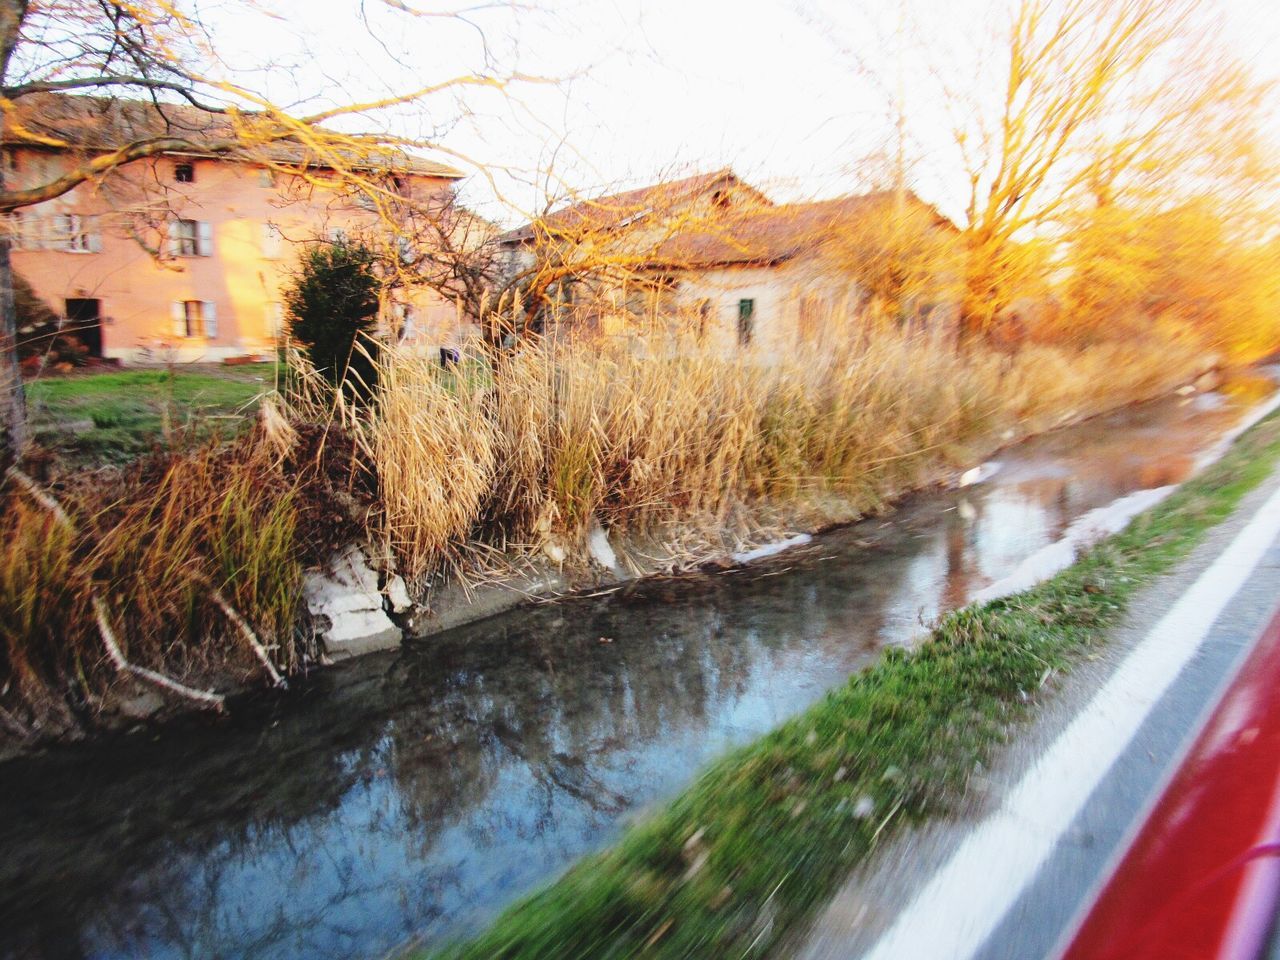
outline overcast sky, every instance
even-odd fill
[[[477,3],[464,21],[391,15],[381,0],[262,0],[275,20],[237,21],[225,0],[207,0],[201,5],[214,29],[214,41],[230,69],[271,62],[273,70],[254,79],[280,101],[313,101],[318,93],[333,100],[405,90],[492,67],[547,79],[515,84],[504,93],[469,88],[432,98],[429,111],[401,114],[392,122],[409,135],[435,137],[467,171],[487,165],[496,182],[474,173],[464,189],[467,199],[508,222],[520,214],[500,211],[495,195],[528,211],[548,185],[532,181],[550,166],[568,186],[586,193],[726,166],[781,199],[833,195],[860,188],[870,168],[866,158],[885,142],[898,89],[917,122],[913,154],[938,160],[943,140],[926,142],[945,120],[914,82],[924,44],[935,58],[968,48],[964,39],[1006,10],[1006,0],[649,0],[551,0],[535,3]],[[1220,7],[1228,42],[1265,77],[1280,80],[1280,0],[1223,0]],[[916,190],[953,213],[959,186],[938,171],[947,165],[922,162],[916,169]],[[900,56],[894,36],[899,22],[907,26]],[[962,67],[980,77],[984,65],[975,62]]]

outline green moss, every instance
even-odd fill
[[[1222,461],[1050,581],[1028,592],[950,614],[941,620],[929,641],[911,653],[893,649],[818,704],[759,740],[723,758],[655,816],[628,831],[616,846],[575,866],[561,880],[504,912],[484,934],[436,955],[457,958],[579,958],[760,956],[824,902],[843,878],[892,831],[947,810],[962,793],[969,772],[1004,738],[1048,677],[1083,657],[1115,625],[1134,591],[1188,553],[1204,532],[1230,514],[1243,495],[1266,477],[1280,455],[1280,419],[1270,418],[1246,434]]]

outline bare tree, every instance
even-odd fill
[[[961,332],[965,337],[987,336],[1030,289],[1047,289],[1064,265],[1045,251],[1070,245],[1089,259],[1067,299],[1092,303],[1133,293],[1131,266],[1113,257],[1116,242],[1134,234],[1130,224],[1200,196],[1225,209],[1269,191],[1256,189],[1275,174],[1258,168],[1258,116],[1266,116],[1269,92],[1225,46],[1209,0],[1006,0],[967,28],[941,34],[932,29],[931,6],[918,5],[924,16],[912,22],[904,2],[894,25],[868,18],[867,32],[879,35],[879,44],[835,45],[857,82],[869,83],[893,109],[883,120],[885,169],[900,188],[910,173],[955,191],[963,254]],[[1074,244],[1083,229],[1093,235],[1089,244]],[[1088,272],[1111,290],[1094,287]],[[1097,261],[1096,252],[1112,257],[1110,264]]]
[[[457,306],[466,317],[479,319],[486,311],[491,292],[499,277],[501,251],[496,241],[500,228],[466,206],[453,191],[435,195],[406,211],[399,234],[395,238],[396,248],[387,252],[388,276],[398,285],[428,289]]]

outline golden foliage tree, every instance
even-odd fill
[[[941,304],[953,301],[959,293],[962,275],[960,237],[953,224],[911,195],[886,190],[873,212],[846,223],[823,242],[824,255],[831,268],[853,277],[863,294],[863,311],[869,321],[901,324]]]
[[[988,333],[1015,296],[1009,280],[1020,273],[1019,241],[1035,238],[1075,239],[1071,306],[1093,316],[1085,323],[1098,325],[1098,304],[1119,315],[1133,307],[1143,282],[1138,277],[1155,253],[1141,245],[1150,234],[1137,226],[1161,211],[1197,195],[1226,206],[1248,195],[1268,173],[1260,162],[1256,118],[1268,92],[1253,81],[1247,68],[1224,52],[1196,0],[1019,0],[1005,29],[996,35],[1004,88],[988,101],[952,88],[948,97],[955,121],[953,135],[968,186],[964,230],[966,264],[962,316],[965,334]]]

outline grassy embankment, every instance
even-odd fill
[[[1010,734],[1010,724],[1028,712],[1027,697],[1102,641],[1105,631],[1117,623],[1134,591],[1185,555],[1207,529],[1227,517],[1243,495],[1264,479],[1280,457],[1280,417],[1272,416],[1243,436],[1224,459],[1060,574],[1031,591],[944,616],[927,642],[911,653],[894,650],[802,715],[710,767],[695,784],[605,852],[580,863],[547,889],[505,911],[484,935],[436,956],[490,960],[656,957],[762,956],[826,900],[843,877],[893,831],[944,811],[962,793],[971,770]]]
[[[38,443],[50,450],[69,468],[124,462],[147,452],[163,441],[166,430],[182,430],[203,438],[217,432],[227,436],[238,432],[256,407],[256,399],[263,390],[272,388],[275,377],[275,363],[265,363],[246,366],[133,370],[39,378],[26,384],[32,431]]]

